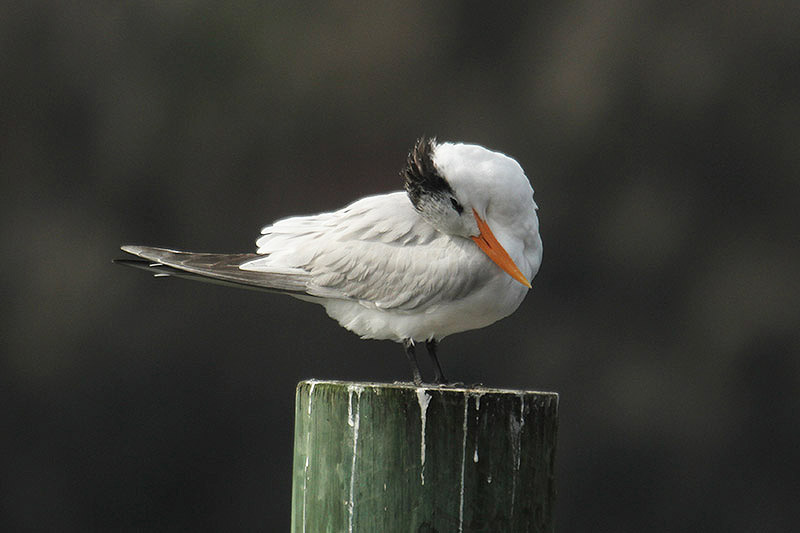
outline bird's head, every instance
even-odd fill
[[[490,226],[511,228],[526,211],[531,212],[535,209],[532,188],[520,165],[510,157],[477,145],[444,143],[421,137],[409,153],[406,166],[401,173],[404,179],[405,190],[418,213],[436,229],[447,234],[472,239],[486,255],[513,278],[529,288],[530,283],[497,240]]]

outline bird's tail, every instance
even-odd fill
[[[226,254],[186,252],[146,246],[125,245],[120,249],[141,259],[118,259],[113,262],[149,271],[157,277],[166,276],[178,277],[227,286],[255,290],[303,295],[306,291],[307,274],[295,272],[271,272],[243,270],[239,268],[242,264],[262,256],[254,253]]]

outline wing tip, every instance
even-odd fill
[[[119,248],[125,252],[134,255],[139,256],[140,254],[145,248],[144,246],[134,245],[123,245]]]
[[[125,252],[147,260],[158,260],[158,257],[164,254],[182,254],[187,253],[177,250],[152,246],[132,245],[121,245],[120,249]]]

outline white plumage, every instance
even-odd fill
[[[484,327],[514,312],[522,302],[541,263],[542,249],[533,191],[521,167],[509,157],[476,145],[444,143],[420,139],[410,154],[404,173],[406,191],[366,197],[334,212],[286,218],[262,229],[255,254],[199,254],[128,245],[122,249],[152,262],[162,272],[212,278],[222,282],[280,291],[324,306],[328,314],[346,328],[364,338],[395,340],[413,348],[414,342],[435,341],[453,333]]]

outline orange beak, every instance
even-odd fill
[[[471,238],[486,255],[505,272],[509,274],[512,278],[531,289],[531,284],[522,273],[506,251],[497,240],[487,224],[473,208],[473,214],[478,225],[480,234]]]

